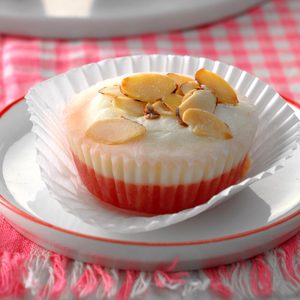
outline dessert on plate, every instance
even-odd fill
[[[257,119],[254,106],[249,103],[245,97],[238,97],[234,89],[220,76],[206,69],[199,69],[194,77],[175,73],[136,73],[103,81],[77,94],[64,110],[64,123],[67,136],[75,163],[82,181],[89,191],[101,201],[126,210],[150,214],[160,214],[173,213],[205,203],[213,196],[229,186],[235,184],[243,178],[249,168],[249,151],[256,131]]]

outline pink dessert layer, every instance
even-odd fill
[[[238,165],[221,175],[209,180],[187,184],[172,185],[168,186],[155,184],[153,185],[128,183],[123,181],[101,175],[81,161],[74,153],[73,157],[81,179],[89,191],[101,201],[105,202],[122,209],[149,214],[162,214],[175,213],[188,208],[194,207],[200,204],[206,203],[210,198],[224,189],[236,183],[243,178],[249,167],[249,159],[247,155]]]

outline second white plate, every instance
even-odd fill
[[[148,32],[156,32],[186,28],[211,22],[236,14],[262,2],[262,0],[254,0],[250,1],[244,0],[188,0],[184,1],[180,0],[167,0],[163,1],[159,0],[128,0],[124,1],[114,0],[107,1],[93,0],[62,1],[46,0],[29,0],[25,1],[13,0],[0,0],[0,26],[1,32],[12,34],[48,37],[71,38],[123,36]]]

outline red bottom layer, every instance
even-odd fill
[[[238,182],[245,174],[249,167],[249,159],[247,157],[240,163],[229,171],[219,176],[209,180],[204,180],[198,183],[182,184],[175,186],[146,185],[127,183],[123,181],[105,177],[95,172],[95,170],[89,167],[84,163],[80,161],[76,155],[73,155],[75,163],[82,181],[86,186],[88,190],[100,200],[120,208],[132,211],[153,214],[162,214],[173,213],[205,203],[214,195],[226,188]]]

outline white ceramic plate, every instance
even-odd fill
[[[168,265],[175,259],[179,259],[175,270],[186,270],[228,263],[255,255],[279,244],[300,230],[300,148],[287,163],[285,167],[272,176],[264,179],[250,186],[221,205],[189,220],[166,228],[141,234],[118,234],[105,231],[87,224],[69,214],[55,201],[49,195],[40,177],[39,170],[35,160],[34,138],[30,132],[31,125],[24,101],[19,100],[0,113],[0,163],[2,167],[0,175],[0,209],[9,222],[20,232],[30,239],[46,248],[76,259],[121,268],[130,268],[150,270]]]
[[[250,1],[244,0],[167,0],[163,1],[159,0],[106,0],[78,0],[74,1],[70,0],[28,0],[24,1],[14,0],[0,0],[0,28],[1,32],[12,34],[48,37],[76,38],[89,37],[98,37],[121,36],[141,33],[162,31],[186,28],[215,21],[238,13],[263,1],[261,0],[254,0]]]

